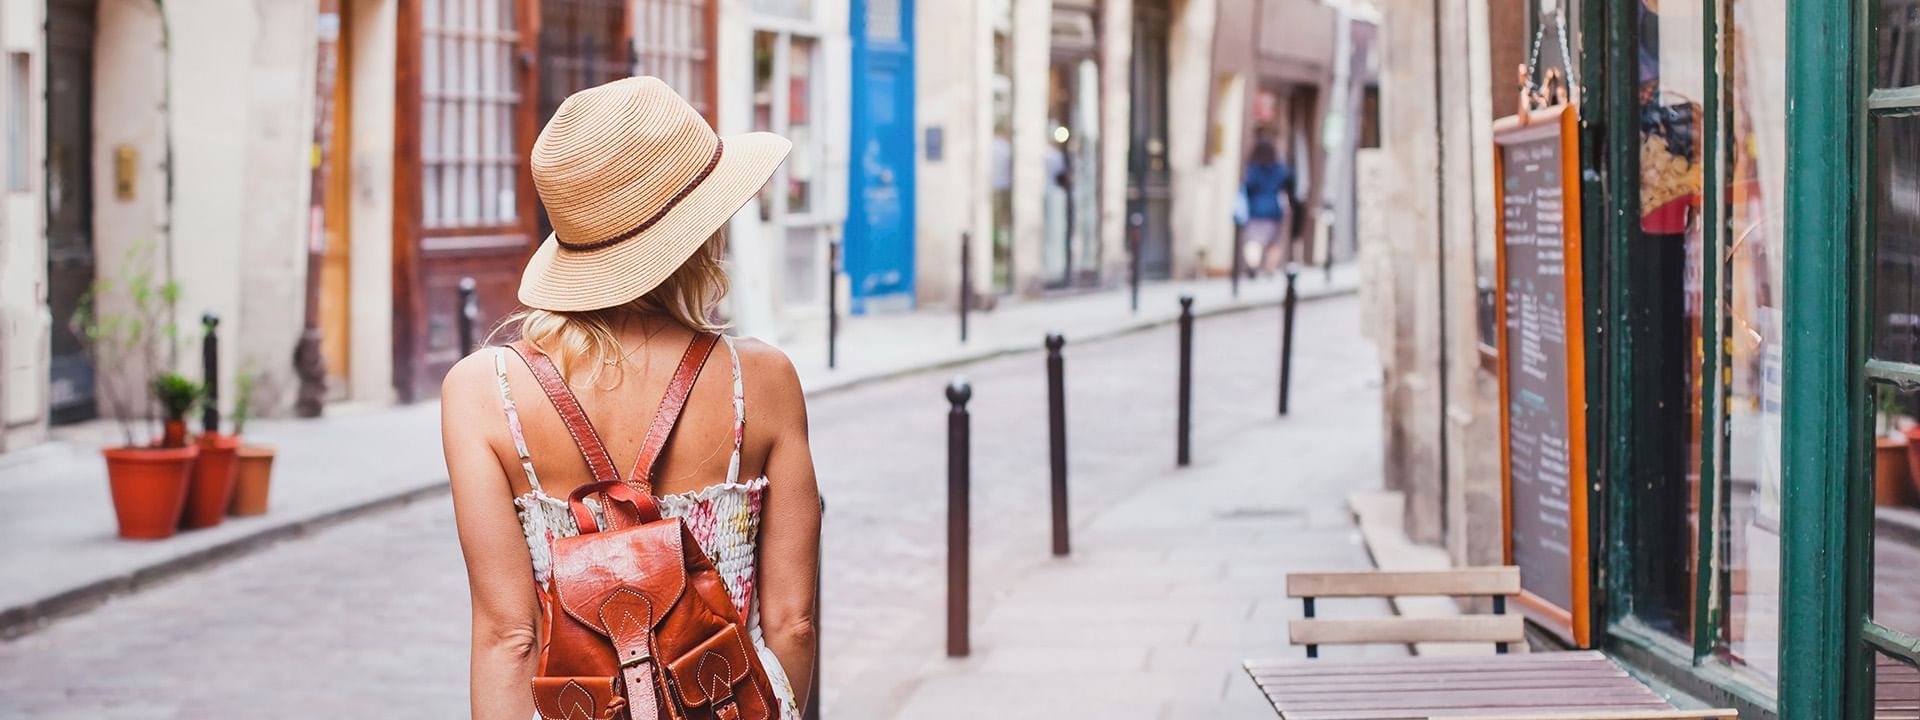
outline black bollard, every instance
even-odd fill
[[[202,422],[203,432],[211,434],[219,432],[220,420],[218,397],[219,386],[217,325],[219,320],[215,313],[209,311],[204,314],[202,319],[204,334],[202,346],[203,378],[205,385],[205,393]]]
[[[1286,272],[1287,283],[1282,305],[1283,324],[1279,386],[1279,414],[1283,416],[1287,415],[1289,406],[1291,360],[1295,324],[1294,320],[1297,297],[1295,285],[1298,273],[1297,265],[1289,263]]]
[[[1240,282],[1244,269],[1244,256],[1243,235],[1244,225],[1236,222],[1234,228],[1230,266],[1231,280],[1230,284],[1232,297],[1237,299],[1239,295]]]
[[[829,243],[829,254],[827,294],[827,366],[830,370],[836,367],[837,359],[837,334],[839,322],[837,301],[839,282],[841,255],[841,243],[837,237]]]
[[[1129,276],[1131,310],[1136,314],[1139,309],[1139,295],[1141,275],[1141,260],[1143,236],[1144,214],[1136,210],[1129,215],[1128,226],[1129,239],[1128,243],[1130,271]]]
[[[1191,411],[1191,365],[1193,332],[1192,295],[1182,295],[1179,299],[1181,311],[1179,318],[1179,349],[1177,431],[1177,465],[1183,467],[1188,466],[1190,461]]]
[[[463,356],[476,350],[475,339],[475,332],[479,314],[476,296],[476,281],[470,276],[461,278],[458,285],[459,300],[458,313],[458,338],[460,345],[460,354]]]
[[[1045,340],[1048,383],[1052,522],[1052,555],[1064,557],[1069,554],[1066,416],[1064,386],[1064,366],[1061,350],[1065,342],[1063,336],[1057,332],[1048,334]]]
[[[960,342],[964,344],[968,338],[968,316],[972,299],[972,289],[969,234],[963,232],[961,241],[960,254],[960,286],[958,299]]]
[[[948,457],[948,565],[947,610],[947,656],[964,657],[969,654],[968,620],[970,592],[969,576],[970,492],[970,423],[966,404],[973,393],[965,380],[957,378],[947,386],[945,393],[950,403]]]

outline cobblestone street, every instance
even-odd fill
[[[459,717],[465,715],[467,603],[449,504],[440,494],[389,512],[366,516],[128,596],[0,646],[0,718]],[[956,372],[973,382],[973,524],[976,618],[988,617],[1011,590],[1008,583],[1047,562],[1047,469],[1043,356],[1032,353],[862,385],[816,399],[812,405],[814,451],[828,510],[824,533],[823,715],[860,718],[895,715],[903,697],[882,695],[899,684],[900,657],[939,658],[944,569],[945,383]],[[1359,302],[1349,296],[1301,305],[1292,420],[1273,419],[1279,322],[1271,308],[1201,319],[1195,342],[1194,452],[1196,472],[1214,466],[1290,485],[1287,507],[1236,506],[1233,497],[1206,498],[1201,506],[1223,515],[1289,514],[1317,530],[1298,552],[1308,565],[1365,562],[1365,554],[1344,537],[1341,498],[1378,482],[1378,366],[1357,328]],[[1174,474],[1175,329],[1168,326],[1094,343],[1066,345],[1073,513],[1076,529]],[[1352,457],[1353,472],[1296,477],[1249,432],[1291,423],[1312,423],[1322,464]],[[1234,605],[1199,632],[1221,638],[1239,633],[1244,620],[1284,652],[1283,638],[1272,633],[1285,610]],[[1237,580],[1279,583],[1277,564]],[[1097,542],[1075,545],[1076,557],[1116,551]],[[1091,574],[1077,581],[1089,590],[1111,576]],[[1047,582],[1070,587],[1076,580],[1064,574]],[[1246,548],[1220,548],[1224,558]]]

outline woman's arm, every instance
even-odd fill
[[[499,403],[490,392],[496,382],[485,352],[461,360],[448,374],[442,388],[442,435],[459,535],[468,573],[472,612],[470,683],[471,715],[476,720],[525,720],[535,714],[529,684],[535,670],[538,608],[529,554],[512,500],[510,485],[489,443],[487,429],[505,424]]]
[[[775,434],[765,466],[769,480],[759,545],[759,589],[762,631],[768,646],[778,658],[794,688],[796,702],[804,706],[810,687],[816,648],[815,617],[820,525],[820,502],[808,440],[806,407],[800,383],[790,361],[776,350],[764,349],[764,369],[757,376],[767,381],[750,394],[749,407],[757,409],[751,422],[764,422]]]

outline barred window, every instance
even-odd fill
[[[636,0],[631,7],[635,15],[633,25],[636,74],[659,77],[684,97],[711,123],[715,121],[714,104],[711,85],[712,0]]]
[[[515,145],[514,118],[524,98],[513,65],[520,36],[516,20],[519,9],[516,0],[423,0],[421,15],[421,170],[423,223],[427,228],[500,226],[517,222],[516,182],[519,160]]]

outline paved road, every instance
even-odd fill
[[[449,506],[439,497],[335,527],[150,589],[0,646],[0,718],[457,717],[464,714],[467,602]],[[824,610],[826,710],[831,715],[846,680],[867,674],[906,638],[934,636],[943,605],[945,372],[869,384],[821,399],[812,407],[816,458],[828,502]],[[1075,522],[1141,489],[1173,466],[1175,331],[1167,327],[1067,349]],[[960,369],[974,384],[974,525],[977,608],[991,608],[997,579],[1044,553],[1047,541],[1045,395],[1040,354],[993,360]],[[1196,339],[1195,459],[1226,446],[1209,441],[1272,418],[1278,319],[1269,309],[1201,320]],[[1359,304],[1350,297],[1302,305],[1295,403],[1337,403],[1377,377],[1377,367],[1354,331]]]

